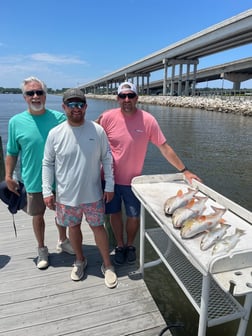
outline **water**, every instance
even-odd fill
[[[204,183],[252,212],[252,118],[193,109],[173,108],[158,106],[150,106],[141,105],[141,107],[152,113],[158,121],[170,144],[188,167],[203,179]],[[173,331],[174,335],[185,336],[197,336],[198,320],[198,315],[190,303],[164,266],[161,265],[145,271],[145,280],[159,308],[167,322],[176,322],[181,321],[185,324],[184,329],[180,328]],[[26,108],[26,104],[21,95],[11,95],[0,95],[0,133],[5,149],[7,138],[7,124],[10,117]],[[174,168],[168,164],[155,146],[149,145],[144,167],[143,174],[151,174],[174,173]],[[103,110],[116,107],[118,102],[88,99],[87,119],[96,119]],[[238,320],[214,327],[208,328],[206,336],[221,335],[231,336],[236,335]],[[47,106],[54,109],[63,111],[61,106],[62,100],[60,96],[47,95]],[[147,258],[155,259],[156,255],[148,244]],[[250,319],[247,336],[252,334],[252,317]],[[153,224],[152,218],[147,215],[147,226]]]

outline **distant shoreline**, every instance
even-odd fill
[[[138,101],[139,103],[143,103],[155,105],[167,106],[188,108],[192,108],[203,109],[209,111],[213,111],[225,113],[229,113],[252,117],[252,97],[243,97],[235,96],[218,98],[220,97],[208,97],[196,96],[192,97],[178,96],[175,97],[171,96],[157,96],[139,96]],[[116,100],[116,95],[100,95],[88,94],[87,98],[99,99],[112,100]]]

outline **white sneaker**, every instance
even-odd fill
[[[43,269],[47,268],[49,264],[48,259],[49,254],[48,252],[48,248],[46,247],[41,247],[43,248],[38,248],[38,255],[37,264],[37,268],[42,269]]]
[[[68,238],[66,239],[63,242],[59,241],[56,246],[56,249],[58,253],[65,252],[72,255],[75,255],[75,253]]]
[[[71,279],[74,281],[78,281],[82,279],[84,275],[85,268],[87,267],[87,260],[85,257],[84,261],[76,261],[73,266],[73,268],[71,274]]]
[[[101,272],[102,272],[105,278],[105,284],[108,288],[112,288],[116,287],[118,283],[117,276],[112,265],[107,267],[106,269],[104,266],[104,264],[102,264],[101,268]]]

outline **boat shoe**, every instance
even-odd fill
[[[75,255],[75,253],[70,242],[68,238],[66,239],[64,239],[66,240],[62,242],[60,241],[59,240],[56,246],[56,249],[58,253],[65,252],[71,255]]]
[[[44,269],[48,267],[49,265],[49,254],[48,249],[45,245],[45,247],[38,248],[38,253],[37,264],[37,268],[40,269]]]
[[[124,247],[118,247],[118,245],[115,249],[114,263],[117,265],[122,265],[125,261],[125,251]]]
[[[82,279],[84,275],[84,272],[87,266],[87,260],[85,257],[84,261],[76,261],[73,266],[73,268],[71,274],[71,279],[74,281],[78,281]]]
[[[117,276],[112,265],[105,268],[104,264],[102,264],[101,268],[101,272],[102,272],[105,278],[105,284],[108,288],[112,288],[116,287],[118,283],[117,278]]]
[[[126,260],[128,264],[134,264],[136,261],[136,248],[133,246],[127,246],[126,249]]]

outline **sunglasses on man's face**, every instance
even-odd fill
[[[80,109],[84,107],[85,103],[83,102],[69,102],[64,104],[69,108],[72,109],[76,107]]]
[[[121,99],[126,99],[127,96],[129,98],[127,99],[132,99],[136,97],[136,93],[131,93],[123,94],[125,93],[122,93],[118,94],[118,97]]]
[[[31,96],[31,97],[35,95],[36,94],[38,96],[43,96],[45,92],[42,90],[29,90],[31,91],[26,91],[25,94],[27,96]]]

